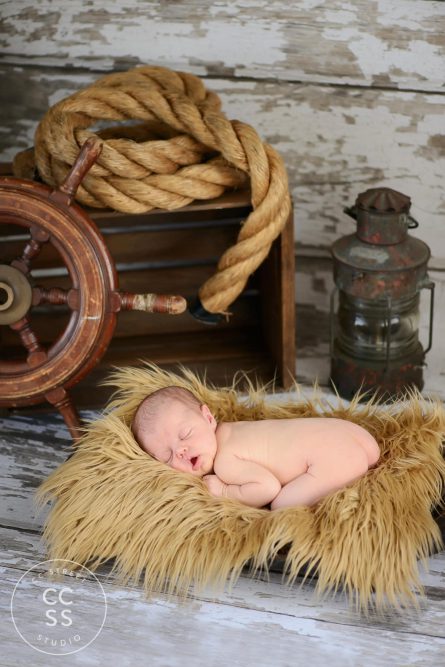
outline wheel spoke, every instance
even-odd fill
[[[35,366],[46,360],[47,354],[45,350],[41,345],[35,333],[32,329],[28,317],[26,316],[20,320],[10,325],[10,328],[17,332],[19,334],[22,344],[28,352],[27,363],[31,366]]]
[[[181,314],[187,309],[187,302],[182,296],[172,295],[154,294],[150,293],[144,294],[137,294],[125,292],[116,292],[114,297],[120,299],[120,306],[122,310],[137,310],[152,313],[158,313]]]
[[[49,234],[43,230],[32,227],[30,231],[31,238],[27,243],[20,257],[12,261],[11,265],[19,270],[25,275],[29,274],[31,261],[39,255],[43,246],[50,238]]]
[[[78,290],[74,289],[67,290],[60,288],[49,288],[49,289],[39,286],[33,288],[32,301],[32,305],[35,306],[42,304],[64,305],[66,304],[72,310],[78,310],[79,296]]]

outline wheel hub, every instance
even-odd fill
[[[20,270],[8,265],[0,265],[0,325],[8,325],[16,322],[23,318],[31,307],[32,297],[32,288],[26,276]]]

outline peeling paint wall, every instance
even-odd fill
[[[271,78],[286,81],[335,82],[353,85],[377,85],[404,89],[443,90],[444,83],[441,69],[443,46],[440,24],[443,19],[443,3],[420,0],[355,0],[351,2],[339,0],[256,1],[228,0],[209,3],[198,0],[175,2],[153,2],[145,0],[121,0],[112,3],[101,0],[42,0],[33,3],[22,0],[2,2],[1,11],[4,20],[2,50],[10,56],[63,58],[68,64],[95,64],[106,69],[130,63],[153,61],[172,67],[176,65],[199,70],[201,74],[223,74],[234,77]]]
[[[108,71],[125,69],[140,64],[157,64],[201,75],[207,86],[220,94],[228,117],[246,121],[281,152],[287,165],[295,207],[297,255],[305,248],[318,249],[312,260],[322,262],[328,247],[338,236],[353,231],[352,221],[342,213],[343,206],[352,204],[360,191],[381,185],[392,187],[412,197],[412,213],[421,223],[415,234],[432,247],[432,266],[440,282],[445,263],[445,2],[417,0],[298,0],[294,2],[229,0],[210,3],[194,0],[178,2],[79,0],[8,1],[0,3],[0,106],[0,159],[11,159],[17,151],[32,144],[35,127],[47,107]],[[436,348],[445,347],[439,332],[445,322],[445,296],[436,309]],[[313,298],[298,291],[298,299]]]

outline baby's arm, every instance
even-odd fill
[[[218,496],[231,498],[253,507],[262,507],[272,501],[281,490],[281,482],[267,469],[259,464],[241,459],[234,455],[227,454],[219,456],[215,462],[215,475],[210,475],[204,478],[211,493]],[[218,482],[211,479],[217,476]]]

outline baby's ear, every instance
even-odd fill
[[[211,412],[209,408],[206,404],[202,404],[200,407],[201,412],[206,420],[207,420],[215,429],[217,424],[216,420]]]

